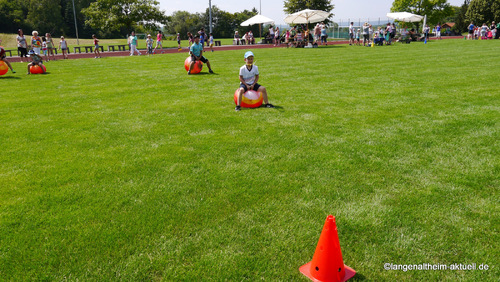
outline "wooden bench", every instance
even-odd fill
[[[215,42],[215,46],[221,46],[221,41],[213,41]]]
[[[129,45],[108,45],[108,52],[113,51],[113,52],[115,51],[115,47],[118,48],[118,51],[126,51],[126,47]]]
[[[81,53],[81,47],[80,46],[76,46],[75,48],[74,46],[74,51],[75,55],[78,49],[78,53]]]
[[[95,46],[84,46],[85,50],[85,53],[90,53],[88,52],[92,53],[94,50]],[[102,53],[103,52],[104,52],[103,46],[99,46],[99,47]]]
[[[16,51],[14,50],[5,50],[4,48],[4,50],[7,56],[7,53],[9,53],[9,57],[12,57],[12,51]],[[19,51],[18,54],[19,56]]]

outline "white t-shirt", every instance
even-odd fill
[[[349,28],[349,32],[350,34],[354,34],[354,29],[353,25],[350,25]]]
[[[257,75],[259,75],[258,67],[255,65],[252,66],[251,70],[248,70],[247,66],[245,65],[240,68],[240,70],[239,75],[242,76],[247,85],[251,85],[254,83],[256,74]]]
[[[271,26],[269,29],[269,33],[270,35],[274,35],[275,33],[273,28]]]

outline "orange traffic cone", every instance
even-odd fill
[[[332,215],[328,215],[318,242],[312,261],[300,267],[299,269],[304,275],[317,282],[324,281],[329,281],[333,282],[346,281],[354,276],[356,272],[351,268],[345,265],[344,265],[336,226],[335,219]]]

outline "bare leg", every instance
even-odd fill
[[[5,62],[12,72],[14,72],[14,71],[10,63],[9,61],[8,63],[8,61],[4,59],[3,61]]]
[[[245,91],[244,88],[239,88],[238,96],[237,101],[237,106],[240,106],[241,105],[242,97]]]
[[[263,97],[264,103],[267,104],[269,103],[268,98],[267,91],[265,87],[262,86],[261,85],[257,91],[262,93]]]

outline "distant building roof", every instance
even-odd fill
[[[452,28],[455,24],[456,23],[447,22],[448,23],[444,23],[442,26],[442,28],[449,28],[447,27]]]

